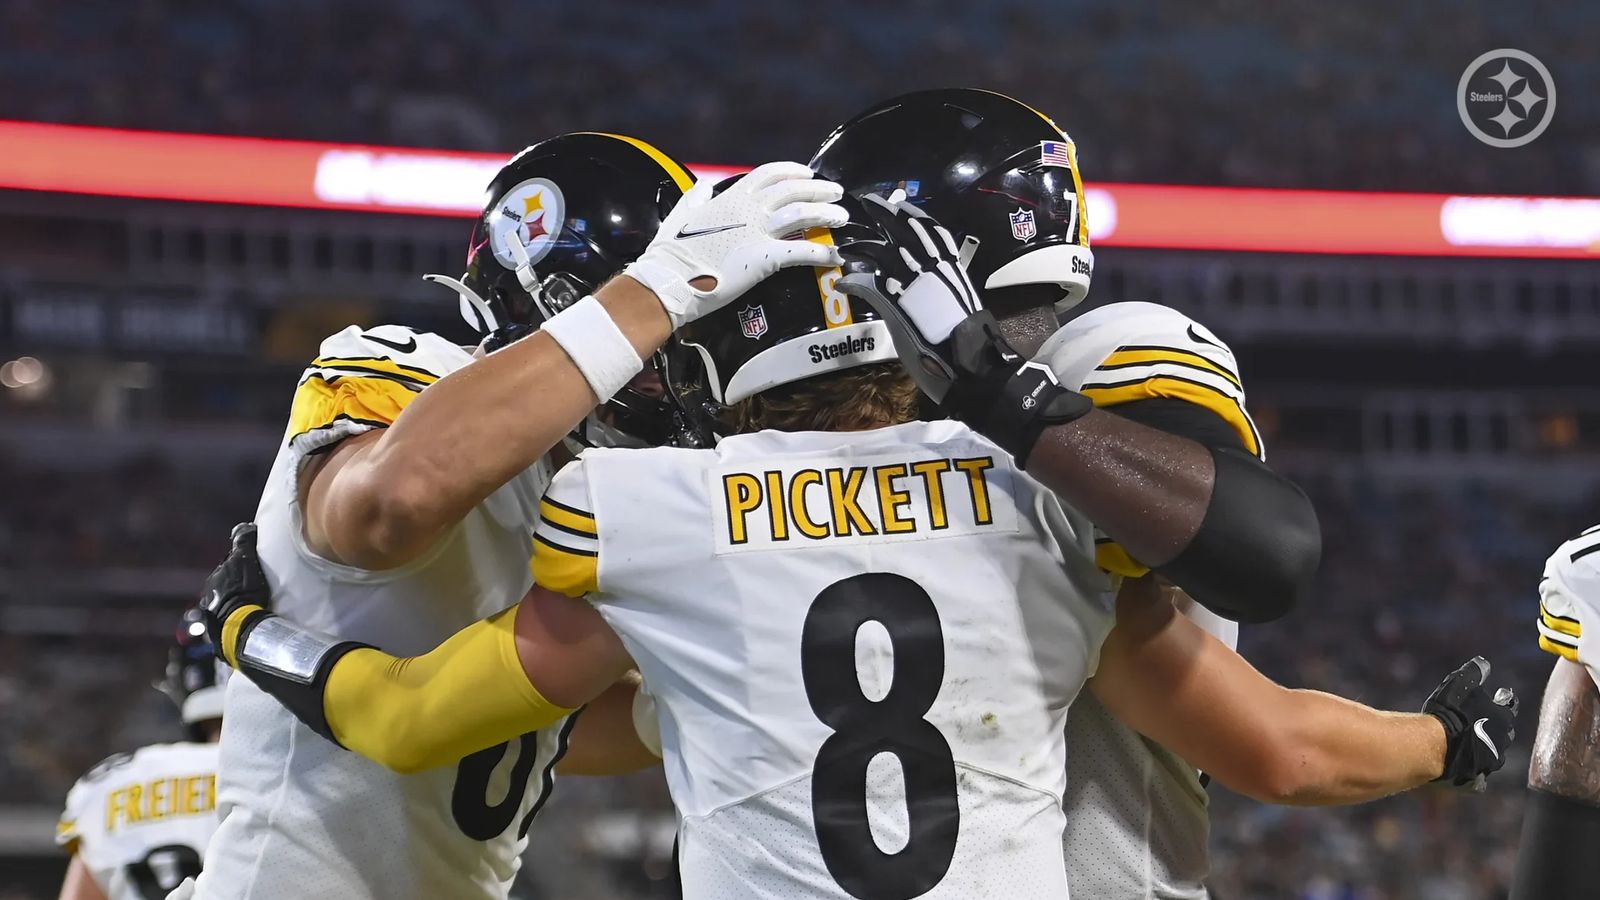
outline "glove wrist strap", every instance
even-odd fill
[[[1029,361],[1007,375],[988,379],[984,389],[968,393],[966,397],[947,397],[947,407],[954,417],[964,422],[1013,455],[1019,468],[1025,468],[1029,455],[1043,432],[1048,428],[1076,420],[1093,409],[1092,401],[1080,393],[1061,387],[1049,367]]]
[[[642,256],[624,268],[623,273],[651,291],[664,308],[675,331],[689,320],[688,312],[695,300],[695,292],[686,279],[671,266]]]

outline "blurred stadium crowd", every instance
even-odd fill
[[[0,0],[0,118],[502,152],[564,130],[615,129],[657,140],[685,160],[736,163],[806,154],[847,113],[893,93],[940,84],[984,85],[1037,102],[1077,138],[1088,179],[1459,192],[1600,194],[1600,96],[1581,88],[1600,83],[1600,3],[1326,3],[1213,0],[1182,4],[926,0],[757,4],[712,0],[689,14],[678,5],[626,0],[595,4],[485,0],[133,0],[117,5]],[[175,348],[161,364],[168,387],[151,432],[177,421],[214,432],[264,430],[259,445],[199,470],[154,449],[98,468],[0,455],[0,798],[53,810],[77,776],[107,754],[177,734],[172,707],[149,686],[165,659],[162,632],[225,549],[229,525],[252,515],[305,343],[358,317],[338,309],[295,332],[289,352],[246,343],[198,364]],[[1381,480],[1330,473],[1291,452],[1277,458],[1314,496],[1327,540],[1318,598],[1281,623],[1243,630],[1241,652],[1273,678],[1396,708],[1416,708],[1436,678],[1481,651],[1523,698],[1526,736],[1551,660],[1534,645],[1535,588],[1545,554],[1600,515],[1588,488],[1558,497],[1465,479]],[[1213,788],[1216,885],[1220,900],[1492,900],[1503,897],[1514,857],[1527,753],[1524,742],[1483,798],[1434,789],[1352,810],[1295,810],[1257,805]],[[1476,342],[1380,322],[1381,347],[1342,331],[1274,345],[1265,331],[1239,353],[1245,368],[1273,353],[1280,371],[1281,441],[1264,415],[1269,448],[1359,454],[1359,406],[1337,419],[1296,391],[1317,380],[1357,392],[1397,383],[1453,392],[1502,386],[1534,397],[1571,381],[1534,348],[1506,361],[1495,321],[1460,317],[1489,336]],[[529,853],[550,860],[523,897],[614,900],[662,896],[674,826],[661,778],[648,773],[625,779],[564,779]],[[1561,108],[1547,134],[1509,159],[1471,140],[1456,117],[1456,79],[1477,52],[1505,45],[1535,50],[1552,68]],[[91,229],[102,207],[66,210],[80,256],[30,266],[0,258],[0,301],[14,268],[19,282],[67,275],[124,289],[119,239]],[[339,282],[285,290],[298,314],[355,301]],[[55,231],[24,226],[0,233],[0,252],[56,251]],[[1116,251],[1103,255],[1091,301],[1164,298],[1118,287]],[[31,410],[0,397],[0,421],[53,427],[67,403]],[[244,307],[205,273],[170,277],[229,311]],[[1462,295],[1495,266],[1459,267]],[[100,602],[125,585],[145,602]],[[1200,281],[1207,263],[1197,254],[1179,262]],[[172,598],[155,618],[148,597]],[[88,375],[61,365],[63,384]],[[449,266],[459,245],[449,222]],[[1473,616],[1436,617],[1444,605]]]
[[[898,0],[755,4],[718,0],[693,8],[636,0],[591,4],[481,0],[351,0],[334,4],[297,0],[136,0],[84,15],[76,5],[37,0],[0,0],[0,82],[30,89],[0,91],[0,118],[484,150],[521,146],[535,136],[584,129],[619,130],[657,140],[683,159],[737,163],[806,154],[848,111],[902,91],[936,84],[988,86],[1038,103],[1075,136],[1090,180],[1215,183],[1460,192],[1600,193],[1600,101],[1581,86],[1600,83],[1592,39],[1600,29],[1600,5],[1580,3],[1462,4],[1439,0],[1397,4],[1219,1],[1156,5],[1097,0],[1042,4],[1016,0]],[[1561,112],[1549,131],[1510,166],[1494,150],[1465,141],[1454,103],[1457,80],[1476,52],[1506,46],[1537,50],[1553,67]]]
[[[1558,542],[1588,524],[1600,496],[1546,501],[1480,486],[1400,488],[1356,480],[1322,478],[1300,472],[1318,506],[1327,542],[1317,600],[1280,623],[1244,629],[1241,649],[1256,666],[1288,684],[1324,688],[1383,707],[1414,708],[1432,685],[1420,681],[1444,673],[1475,653],[1486,653],[1532,711],[1549,669],[1549,657],[1536,649],[1531,617],[1542,559]],[[1336,900],[1489,900],[1503,895],[1513,862],[1527,752],[1523,744],[1483,798],[1438,789],[1350,810],[1297,810],[1257,805],[1212,788],[1218,896]],[[0,518],[0,545],[14,548],[10,565],[62,565],[79,569],[210,565],[223,551],[229,524],[252,513],[257,483],[247,471],[198,489],[162,463],[150,461],[96,479],[52,471],[6,471],[6,482],[24,487],[18,504],[7,503]],[[105,642],[66,637],[46,640],[47,652],[23,653],[0,637],[0,794],[18,801],[56,803],[77,776],[111,750],[169,738],[175,727],[172,709],[148,685],[161,666],[163,642]],[[530,853],[563,863],[536,867],[545,883],[529,885],[527,895],[602,900],[650,897],[667,871],[673,827],[669,802],[658,776],[648,773],[624,779],[564,779]],[[94,516],[50,517],[64,495],[94,507]],[[1448,621],[1472,623],[1469,631],[1441,631],[1436,608],[1473,609]]]

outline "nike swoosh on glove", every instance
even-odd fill
[[[811,169],[799,163],[775,162],[762,165],[742,176],[717,183],[700,181],[679,200],[644,253],[623,272],[655,293],[668,314],[675,329],[725,305],[782,268],[796,266],[833,267],[841,263],[835,248],[803,239],[807,229],[842,226],[849,219],[845,209],[834,202],[843,197],[843,189],[835,183],[816,178]],[[712,278],[716,284],[707,290],[696,289],[689,282],[699,278]]]
[[[854,268],[873,270],[854,272],[838,281],[839,290],[868,302],[889,327],[902,363],[921,388],[949,416],[962,421],[1012,454],[1021,468],[1044,429],[1076,419],[1093,409],[1089,398],[1061,386],[1048,366],[1025,360],[1010,346],[967,275],[951,233],[897,191],[887,199],[872,193],[860,199],[865,213],[883,237],[885,242],[862,241],[845,247]]]
[[[1514,739],[1518,702],[1513,690],[1501,687],[1490,696],[1485,683],[1491,668],[1487,660],[1480,656],[1470,660],[1444,679],[1425,702],[1422,711],[1437,717],[1445,729],[1447,744],[1443,774],[1436,780],[1448,780],[1458,787],[1471,783],[1480,791],[1489,775],[1504,766],[1506,750]]]

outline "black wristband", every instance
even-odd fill
[[[1048,367],[1037,363],[1025,363],[1013,371],[999,375],[977,390],[966,391],[962,397],[947,397],[945,406],[948,412],[1000,446],[1014,457],[1018,468],[1025,468],[1028,457],[1045,429],[1078,419],[1093,409],[1093,401],[1080,393],[1061,387]]]
[[[353,641],[331,641],[316,634],[289,627],[304,646],[288,647],[287,642],[275,641],[289,654],[276,653],[283,661],[275,664],[250,651],[249,640],[259,627],[276,621],[280,628],[287,623],[277,615],[263,611],[260,615],[252,615],[241,627],[237,645],[238,670],[263,691],[276,699],[294,716],[318,735],[342,747],[327,722],[324,704],[324,688],[331,669],[347,652],[372,646]],[[309,659],[295,659],[296,653],[314,652]]]
[[[1565,797],[1530,788],[1523,809],[1521,841],[1509,896],[1511,900],[1587,900],[1594,896],[1595,886],[1600,883],[1600,853],[1593,852],[1600,844],[1600,808]]]

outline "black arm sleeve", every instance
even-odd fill
[[[1224,419],[1203,407],[1180,400],[1150,399],[1120,405],[1107,410],[1148,426],[1196,441],[1210,450],[1216,470],[1213,491],[1201,525],[1188,545],[1171,561],[1155,569],[1203,605],[1228,619],[1250,623],[1270,621],[1288,613],[1309,590],[1321,557],[1321,532],[1312,504],[1298,486],[1279,475],[1245,449],[1242,439]]]
[[[1600,883],[1600,853],[1593,852],[1600,844],[1600,808],[1530,787],[1524,807],[1521,840],[1509,900],[1576,900],[1593,897],[1596,885]]]

